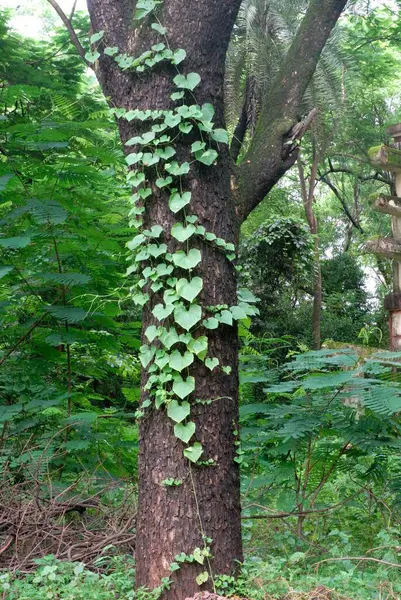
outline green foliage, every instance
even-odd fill
[[[109,572],[105,574],[93,572],[86,569],[84,563],[71,563],[56,561],[53,557],[49,556],[36,562],[40,565],[36,571],[22,579],[7,573],[0,575],[0,588],[9,600],[65,600],[158,600],[164,591],[169,588],[169,579],[164,579],[160,586],[149,592],[142,588],[135,590],[135,578],[134,563],[130,557],[108,559],[108,565]],[[101,559],[98,566],[105,567],[105,559]]]
[[[122,278],[129,230],[125,223],[125,213],[129,204],[129,192],[125,185],[123,155],[119,149],[115,125],[107,115],[106,105],[97,92],[80,86],[84,67],[74,55],[53,56],[54,44],[65,43],[67,32],[57,33],[49,44],[30,41],[25,44],[14,34],[10,34],[2,17],[0,37],[6,51],[2,72],[0,130],[0,189],[1,251],[0,314],[2,325],[0,336],[0,418],[2,430],[1,462],[21,452],[28,440],[38,450],[49,447],[53,453],[66,451],[64,475],[76,472],[77,457],[87,469],[97,468],[99,461],[115,475],[125,476],[136,463],[136,432],[123,417],[137,407],[133,394],[138,388],[139,370],[135,352],[139,347],[139,325],[135,322],[137,314],[123,311],[126,283]],[[40,64],[41,79],[34,64]]]

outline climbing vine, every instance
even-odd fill
[[[196,440],[196,426],[190,415],[193,403],[206,401],[198,399],[190,400],[195,391],[195,379],[190,373],[190,367],[200,360],[212,372],[219,368],[229,376],[232,367],[220,364],[219,357],[210,355],[208,330],[215,330],[222,324],[232,326],[235,321],[246,319],[257,313],[256,299],[248,290],[239,290],[237,305],[204,306],[200,300],[204,283],[197,270],[202,261],[202,252],[193,242],[201,240],[224,254],[227,260],[233,262],[236,258],[235,245],[206,230],[192,210],[190,190],[186,189],[186,177],[196,161],[208,167],[217,163],[219,144],[228,144],[228,135],[225,129],[216,128],[213,121],[215,112],[212,104],[197,105],[195,91],[201,81],[200,75],[194,72],[186,73],[179,70],[186,57],[185,49],[170,49],[167,30],[159,20],[155,12],[162,0],[139,0],[136,5],[135,21],[143,24],[144,19],[152,21],[150,26],[162,40],[137,57],[121,53],[117,47],[103,47],[104,32],[97,32],[91,38],[92,50],[85,55],[88,62],[95,62],[103,52],[114,60],[121,69],[142,73],[163,62],[170,63],[176,72],[172,80],[176,90],[169,96],[175,107],[169,110],[111,109],[117,118],[149,124],[148,130],[127,140],[126,146],[134,149],[125,157],[130,170],[126,180],[135,191],[131,199],[130,226],[140,231],[127,245],[131,253],[131,263],[126,274],[138,274],[138,280],[132,289],[132,300],[142,308],[151,300],[151,294],[159,294],[162,299],[151,311],[156,323],[148,326],[144,333],[145,342],[141,347],[139,356],[142,366],[148,373],[146,385],[147,396],[141,406],[141,416],[147,408],[164,409],[174,425],[174,434],[183,444],[183,454],[188,460],[192,479],[191,463],[210,464],[210,461],[201,461],[204,450],[200,442]],[[149,229],[144,229],[142,219],[146,203],[156,189],[168,191],[168,206],[175,219],[170,231],[166,232],[161,225],[154,225]],[[197,562],[201,564],[211,556],[209,546],[211,540],[204,534],[200,520],[204,548],[194,550],[191,556],[179,555],[171,566],[171,570],[176,570],[181,562]],[[176,142],[190,134],[199,138],[189,146],[192,160],[180,163],[176,158]],[[171,236],[179,249],[170,252],[165,239]],[[164,486],[179,486],[181,481],[170,478],[163,481]],[[209,575],[206,571],[197,578],[199,584],[206,582]]]

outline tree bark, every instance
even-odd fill
[[[322,302],[322,276],[320,254],[320,247],[318,233],[318,224],[314,210],[313,205],[319,159],[315,149],[314,154],[310,177],[307,185],[303,165],[300,157],[298,160],[298,168],[301,191],[306,217],[310,231],[314,238],[313,284],[314,282],[313,295],[312,328],[313,343],[315,349],[321,349],[321,324]]]
[[[170,576],[174,583],[166,596],[173,600],[182,600],[200,590],[194,579],[206,566],[183,563],[181,569],[171,574],[169,567],[178,553],[191,554],[196,547],[203,547],[203,535],[210,537],[212,554],[211,567],[213,573],[232,573],[242,558],[240,514],[239,469],[235,459],[238,424],[238,390],[237,335],[234,327],[224,326],[208,333],[210,356],[218,356],[221,365],[232,367],[231,375],[207,370],[200,361],[190,370],[196,381],[196,399],[213,401],[208,405],[192,402],[198,438],[205,450],[203,460],[212,460],[212,466],[189,467],[182,454],[183,446],[173,435],[172,426],[163,410],[148,411],[140,422],[139,479],[139,508],[137,526],[137,585],[152,588],[160,584],[161,578]],[[322,49],[347,0],[312,0],[299,33],[288,55],[287,66],[280,74],[262,108],[255,134],[255,141],[238,171],[226,146],[221,147],[217,166],[207,167],[193,164],[184,188],[192,192],[190,211],[199,217],[199,224],[229,242],[237,243],[241,222],[294,162],[296,153],[286,160],[285,136],[299,120],[297,111],[314,71]],[[224,72],[226,52],[241,0],[165,0],[159,10],[158,17],[168,32],[169,43],[173,49],[186,49],[185,72],[198,72],[203,79],[196,91],[197,104],[212,103],[216,111],[215,120],[217,127],[224,127]],[[171,109],[172,67],[160,67],[144,74],[121,71],[111,57],[101,56],[94,67],[104,93],[112,106],[128,109]],[[93,32],[105,30],[104,43],[136,57],[158,41],[156,33],[145,25],[133,28],[134,0],[87,0]],[[202,305],[236,304],[236,278],[234,268],[220,252],[199,242],[203,260],[196,273],[204,279]],[[168,196],[156,188],[151,198],[147,200],[144,226],[162,224],[169,249],[175,249],[168,232],[174,220],[167,206]],[[141,131],[141,127],[119,119],[119,130],[123,143]],[[155,294],[143,315],[144,331],[154,320],[150,310],[159,300]],[[175,147],[181,163],[189,154],[188,143],[178,142]],[[173,489],[161,483],[168,478],[181,479],[183,484]],[[144,372],[142,390],[148,376]],[[254,160],[252,170],[245,168]],[[204,587],[211,589],[211,579]]]

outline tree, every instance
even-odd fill
[[[209,332],[209,351],[227,371],[215,369],[211,372],[198,358],[190,371],[196,382],[196,395],[191,403],[191,417],[196,425],[197,438],[204,450],[202,458],[209,466],[191,465],[183,455],[181,442],[174,436],[173,427],[164,410],[148,409],[140,424],[139,504],[137,527],[137,585],[153,588],[168,575],[176,554],[189,557],[173,575],[174,584],[169,594],[169,598],[184,598],[199,590],[194,578],[206,569],[194,557],[193,551],[210,543],[213,556],[211,570],[215,573],[230,573],[242,557],[240,517],[239,470],[236,460],[238,411],[237,348],[236,327],[223,325]],[[297,159],[299,142],[310,120],[300,121],[302,99],[315,70],[321,53],[345,5],[347,0],[311,0],[288,53],[263,102],[253,138],[241,163],[236,166],[226,147],[222,146],[217,164],[207,167],[196,161],[185,180],[185,186],[192,194],[190,207],[202,226],[230,245],[238,243],[240,225]],[[87,0],[93,32],[105,31],[103,42],[112,54],[115,47],[120,56],[140,56],[159,41],[161,32],[167,31],[169,48],[186,50],[185,73],[198,73],[201,79],[196,91],[196,103],[214,105],[216,127],[224,127],[224,77],[226,54],[241,0],[174,0],[163,3],[155,0]],[[95,61],[95,69],[104,93],[113,107],[127,110],[170,110],[174,105],[169,97],[174,89],[170,64],[161,63],[155,68],[139,74],[132,69],[122,70],[111,56],[94,53],[86,54],[86,60]],[[196,266],[196,275],[203,280],[202,308],[237,305],[236,278],[234,266],[218,248],[198,240],[197,245],[203,260]],[[153,186],[154,195],[146,202],[143,222],[148,231],[154,225],[163,227],[169,250],[174,251],[176,243],[169,233],[176,220],[168,209],[168,195],[164,190]],[[121,118],[118,124],[123,144],[147,130],[143,122]],[[175,142],[175,151],[181,162],[190,156],[192,137],[181,136]],[[152,309],[161,301],[156,292],[143,312],[143,330],[156,323]],[[80,54],[84,54],[70,21],[53,0],[48,1],[57,8]],[[142,401],[148,405],[147,375],[144,371]],[[173,488],[162,484],[169,477],[182,483]],[[151,29],[151,14],[157,8],[156,28]]]

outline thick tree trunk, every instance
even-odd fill
[[[195,422],[197,439],[205,449],[201,461],[212,461],[210,466],[192,466],[183,456],[183,443],[174,436],[173,427],[164,410],[150,409],[140,423],[139,462],[139,506],[136,543],[137,585],[152,588],[159,586],[163,577],[170,577],[174,583],[167,597],[181,600],[200,590],[195,580],[199,573],[211,570],[213,574],[232,573],[242,558],[239,483],[239,469],[235,459],[238,424],[238,392],[237,337],[235,327],[222,326],[209,333],[209,355],[218,357],[221,365],[232,367],[230,376],[217,369],[211,372],[199,360],[190,370],[196,381],[196,393],[193,397],[191,416]],[[185,73],[198,72],[203,79],[196,91],[196,102],[201,105],[205,102],[212,103],[216,111],[215,121],[219,127],[224,126],[223,92],[225,55],[239,1],[203,0],[193,3],[184,0],[167,3],[158,16],[168,32],[169,43],[173,49],[182,48],[186,49]],[[184,180],[185,190],[193,192],[189,212],[198,216],[200,225],[229,242],[237,243],[239,230],[231,188],[232,163],[227,147],[223,146],[216,166],[192,165],[189,175]],[[113,105],[130,109],[167,109],[172,107],[170,97],[174,72],[171,67],[149,73],[139,79],[117,71],[110,58],[101,58],[99,77],[106,95],[110,97]],[[199,242],[203,260],[195,272],[203,279],[202,306],[236,305],[236,279],[234,267],[219,250]],[[168,207],[168,195],[155,187],[153,196],[147,200],[144,227],[160,224],[165,232],[164,238],[170,250],[174,249],[174,240],[168,235],[175,219]],[[105,43],[111,46],[119,44],[109,31],[112,22],[119,22],[117,15],[110,12],[108,2],[88,1],[94,31],[105,29]],[[213,557],[208,565],[180,563],[181,568],[173,573],[168,569],[177,554],[184,553],[190,555],[194,550],[205,546],[204,536],[212,539],[210,546]],[[134,48],[128,53],[137,55],[156,42],[155,33],[145,26],[130,43]],[[161,299],[153,294],[150,306],[143,310],[143,330],[156,321],[150,311]],[[189,146],[195,139],[189,139],[175,144],[179,161],[189,159]],[[119,127],[123,142],[137,133],[131,124],[121,120]],[[170,477],[183,482],[177,487],[165,486],[162,482]],[[210,404],[195,403],[196,399],[211,400]],[[210,578],[202,588],[213,589]],[[147,377],[144,372],[142,390]]]

